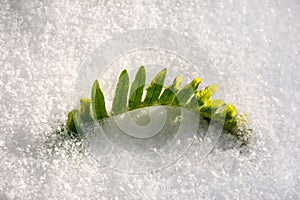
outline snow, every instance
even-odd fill
[[[0,1],[0,107],[0,199],[112,199],[300,199],[300,127],[299,107],[300,99],[300,55],[300,4],[297,0],[277,1],[195,1],[89,1]],[[83,87],[94,80],[87,75],[78,75],[92,55],[103,43],[132,30],[146,28],[157,28],[175,32],[193,40],[204,50],[206,61],[200,60],[199,72],[192,70],[190,62],[169,52],[146,50],[127,54],[115,60],[108,60],[114,70],[106,69],[104,77],[96,74],[110,101],[112,97],[112,85],[122,67],[118,64],[126,61],[128,65],[142,60],[147,55],[149,65],[154,64],[151,60],[158,57],[161,63],[176,63],[176,67],[170,69],[169,83],[178,69],[190,79],[196,75],[205,79],[203,85],[215,82],[221,83],[220,97],[234,103],[240,111],[249,114],[249,121],[255,133],[247,147],[240,147],[227,136],[221,136],[213,151],[205,157],[201,154],[201,140],[196,139],[187,151],[175,162],[155,172],[136,174],[114,170],[102,163],[86,152],[80,152],[80,144],[67,141],[50,148],[51,144],[46,144],[47,137],[66,120],[67,112],[76,105],[75,98],[81,91],[74,92],[81,78],[87,82],[81,82]],[[211,68],[216,74],[209,74]],[[154,69],[148,76],[153,77]],[[135,72],[133,67],[129,77]]]

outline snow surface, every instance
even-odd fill
[[[300,130],[299,125],[300,83],[300,4],[298,0],[276,1],[194,1],[145,1],[141,2],[123,1],[8,1],[2,0],[0,4],[0,97],[1,101],[0,130],[0,199],[181,199],[300,199]],[[98,162],[88,155],[79,152],[73,147],[80,144],[67,142],[57,146],[52,156],[45,143],[46,137],[66,119],[67,113],[73,106],[74,87],[81,66],[100,44],[116,35],[131,30],[151,27],[173,30],[195,40],[206,52],[210,66],[217,69],[222,79],[227,102],[233,102],[241,112],[248,113],[250,122],[255,132],[248,147],[242,148],[227,143],[228,138],[222,137],[212,152],[203,159],[199,153],[200,142],[196,141],[186,153],[176,162],[168,167],[155,172],[143,174],[131,174],[115,171]]]

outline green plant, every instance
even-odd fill
[[[80,110],[75,109],[69,112],[67,124],[68,132],[71,137],[81,137],[82,133],[79,121],[79,116],[83,121],[90,122],[94,120],[102,121],[106,118],[108,118],[113,115],[118,115],[128,111],[140,108],[158,105],[162,105],[176,107],[181,107],[189,110],[193,112],[197,112],[200,116],[209,121],[214,120],[224,124],[223,129],[243,140],[247,140],[251,130],[246,127],[246,114],[240,115],[239,116],[234,104],[226,104],[223,100],[217,99],[211,99],[212,95],[217,91],[219,85],[213,84],[208,86],[201,90],[197,89],[202,80],[201,78],[195,78],[188,84],[180,88],[182,80],[182,76],[177,76],[170,86],[164,87],[164,82],[167,70],[165,68],[155,76],[145,90],[146,82],[146,73],[145,69],[142,65],[138,70],[130,88],[129,78],[127,70],[123,70],[120,75],[118,80],[112,105],[111,113],[107,113],[104,95],[97,80],[93,83],[91,94],[91,98],[80,98]],[[144,92],[146,92],[144,100],[143,98]]]

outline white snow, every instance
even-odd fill
[[[240,1],[236,0],[224,1],[198,1],[194,0],[164,1],[44,1],[4,1],[0,2],[0,144],[0,199],[146,199],[300,199],[300,119],[299,115],[300,93],[300,4],[298,0],[276,1]],[[176,162],[158,171],[144,174],[129,174],[113,170],[98,162],[88,154],[78,152],[80,144],[65,142],[54,149],[54,154],[50,155],[45,143],[46,137],[66,120],[67,112],[73,108],[73,92],[79,71],[86,59],[105,41],[127,31],[151,27],[171,30],[191,38],[204,49],[208,59],[207,66],[217,70],[222,80],[226,102],[233,102],[241,112],[248,113],[250,123],[254,130],[254,135],[246,148],[240,148],[223,135],[213,151],[204,158],[199,151],[202,142],[196,140],[189,150]],[[205,85],[214,82],[208,77],[204,77]],[[198,70],[205,73],[205,66],[200,66]],[[103,84],[111,78],[107,76],[103,77]],[[119,66],[116,74],[124,67]],[[112,90],[108,84],[107,91]]]

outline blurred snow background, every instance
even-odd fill
[[[299,115],[300,93],[300,2],[296,0],[276,1],[266,0],[236,1],[195,1],[108,1],[50,1],[0,0],[0,111],[0,199],[100,199],[201,199],[300,199],[300,119]],[[179,160],[169,167],[157,172],[143,175],[124,174],[106,168],[90,158],[78,153],[71,158],[62,150],[58,150],[56,155],[49,157],[43,144],[45,135],[54,130],[66,119],[67,112],[72,106],[73,89],[79,67],[98,45],[117,34],[126,31],[143,27],[166,28],[193,38],[206,50],[213,66],[218,69],[224,81],[227,101],[235,103],[240,111],[248,113],[255,134],[245,152],[235,147],[224,150],[218,147],[202,161],[197,154],[197,143]]]

